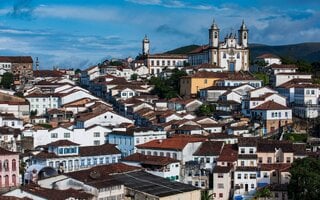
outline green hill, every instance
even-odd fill
[[[181,47],[165,52],[165,53],[170,54],[186,54],[194,50],[200,46],[198,45],[190,45]]]
[[[286,45],[272,46],[261,44],[251,44],[249,45],[250,51],[250,59],[252,60],[256,57],[262,54],[267,53],[271,53],[277,55],[281,57],[289,58],[295,60],[304,60],[311,63],[313,62],[320,61],[320,42],[315,42],[313,43],[305,43]],[[190,52],[199,47],[199,45],[187,45],[189,46],[184,46],[167,52],[165,53],[172,54],[186,54]]]

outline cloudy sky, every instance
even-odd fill
[[[105,58],[114,58],[135,57],[141,50],[141,41],[146,33],[151,41],[151,49],[152,53],[167,51],[184,45],[195,44],[207,44],[208,28],[214,18],[218,24],[222,36],[229,32],[238,30],[243,19],[249,28],[249,42],[276,45],[306,42],[319,42],[320,28],[320,1],[316,0],[236,0],[232,1],[214,0],[76,0],[0,0],[0,55],[30,55],[34,57],[39,57],[41,68],[50,68],[54,66],[80,68],[85,68],[100,61]]]

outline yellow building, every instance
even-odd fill
[[[216,72],[200,71],[195,74],[187,76],[181,77],[180,82],[180,95],[184,97],[195,97],[200,90],[201,89],[215,85],[215,81],[228,77],[227,73]]]

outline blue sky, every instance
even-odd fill
[[[249,42],[276,45],[306,42],[319,42],[320,28],[320,1],[316,0],[236,0],[232,1],[214,0],[0,0],[0,55],[29,55],[40,58],[40,68],[50,69],[54,66],[80,68],[85,68],[100,61],[105,58],[117,58],[134,57],[141,52],[141,41],[146,33],[151,41],[151,52],[156,53],[165,51],[189,44],[208,44],[208,28],[214,18],[218,24],[222,36],[231,31],[239,30],[243,18],[249,28]]]

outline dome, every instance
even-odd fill
[[[219,29],[216,23],[215,24],[215,20],[213,20],[211,27],[211,29]]]

